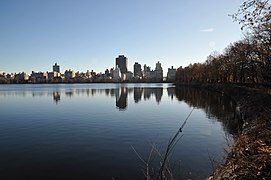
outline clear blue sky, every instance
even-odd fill
[[[31,73],[31,71],[52,71],[52,65],[56,62],[60,65],[62,73],[67,69],[72,69],[78,71],[94,70],[101,73],[107,68],[114,67],[116,57],[120,54],[124,54],[128,59],[128,69],[133,72],[133,65],[136,61],[143,65],[146,64],[154,68],[157,61],[161,61],[164,72],[173,65],[174,67],[185,66],[195,62],[204,62],[209,54],[214,51],[222,52],[224,48],[232,42],[239,40],[242,36],[239,24],[235,22],[227,15],[236,12],[242,1],[238,0],[0,0],[0,71],[9,72],[23,72]]]

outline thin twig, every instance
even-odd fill
[[[141,161],[146,165],[147,165],[147,162],[141,158],[141,157],[132,145],[131,146],[131,147]]]
[[[195,108],[193,108],[190,112],[185,120],[179,129],[176,133],[174,137],[171,139],[170,140],[167,147],[166,152],[165,154],[162,162],[161,165],[159,172],[159,179],[164,179],[162,178],[163,176],[164,167],[167,161],[167,159],[172,149],[175,145],[176,143],[176,139],[178,136],[180,132],[182,132],[183,127],[184,127],[192,113]]]

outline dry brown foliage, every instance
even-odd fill
[[[260,117],[256,120],[251,123],[242,134],[235,137],[235,142],[231,149],[231,151],[228,156],[226,160],[226,164],[220,167],[215,173],[212,179],[238,179],[242,180],[256,179],[270,179],[271,175],[271,121],[266,114]]]

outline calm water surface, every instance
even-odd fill
[[[225,138],[238,131],[238,117],[235,112],[235,105],[227,98],[214,93],[197,89],[185,88],[176,88],[170,84],[58,84],[52,85],[47,84],[43,85],[0,85],[0,179],[111,179],[142,179],[144,166],[132,148],[133,146],[143,159],[147,159],[150,152],[151,144],[155,144],[160,151],[164,151],[169,140],[177,131],[193,108],[195,108],[183,129],[182,136],[174,149],[171,161],[176,179],[203,179],[212,173],[212,164],[209,158],[214,158],[218,163],[222,162],[226,143]],[[158,157],[154,154],[150,164],[155,168]]]

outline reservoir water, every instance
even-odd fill
[[[149,157],[152,145],[156,146],[160,153],[164,153],[170,138],[174,136],[187,117],[190,112],[194,109],[182,130],[179,140],[175,146],[170,157],[172,171],[176,179],[203,179],[211,174],[216,165],[223,162],[224,150],[227,146],[227,140],[238,131],[238,116],[235,112],[235,104],[226,97],[214,92],[187,87],[177,88],[171,84],[39,84],[29,85],[0,85],[0,179],[113,179],[143,179],[144,170],[145,166],[136,153],[137,152],[144,161]],[[153,153],[149,165],[155,170],[160,157],[157,153]]]

